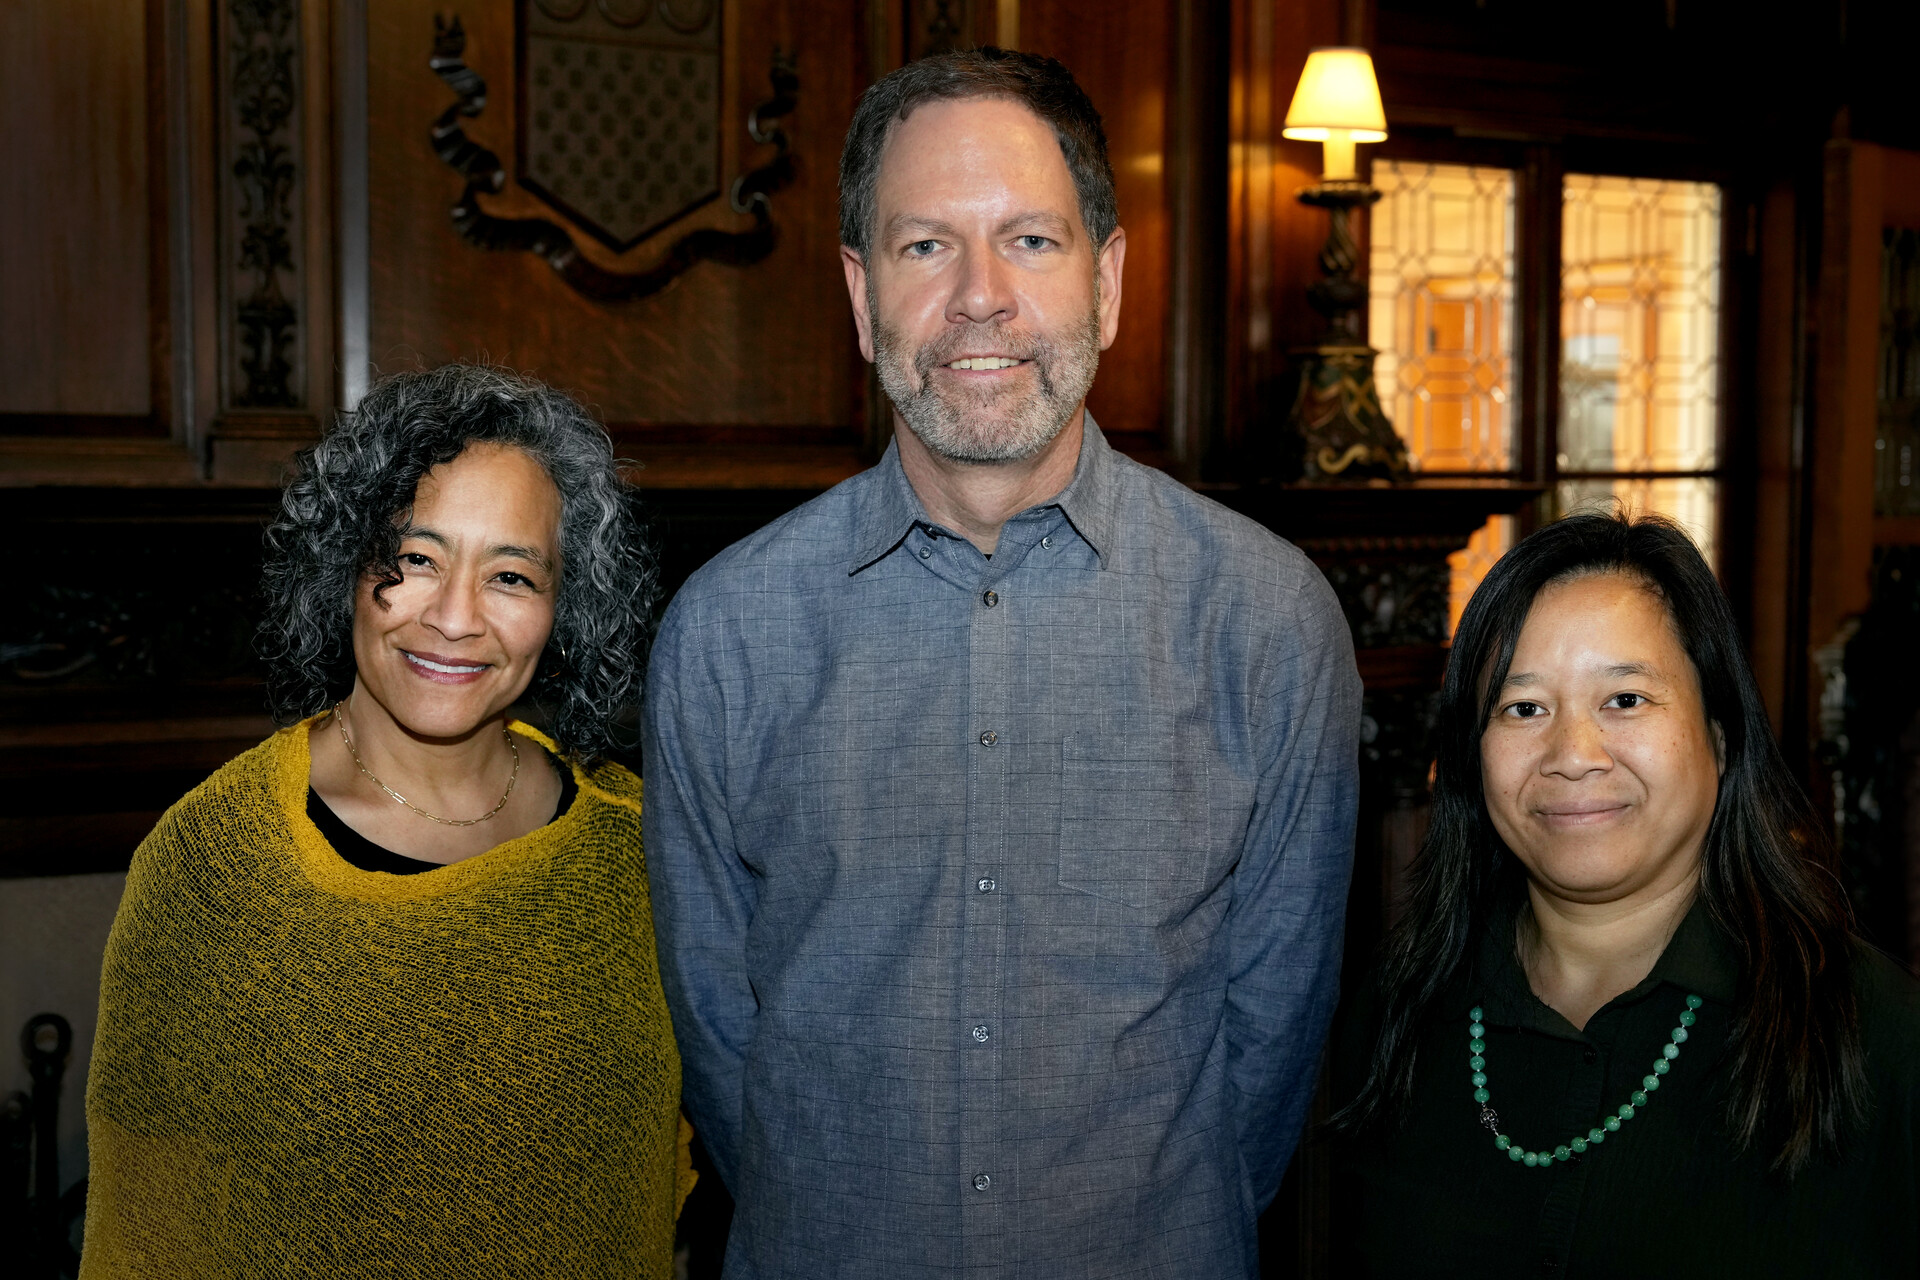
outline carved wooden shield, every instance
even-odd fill
[[[721,81],[720,0],[517,0],[518,74],[518,182],[610,248],[623,251],[720,193],[722,181],[719,117]]]

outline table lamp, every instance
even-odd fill
[[[1309,303],[1328,320],[1326,336],[1318,346],[1294,351],[1300,370],[1299,388],[1289,416],[1290,444],[1300,455],[1286,467],[1309,480],[1402,479],[1408,470],[1405,446],[1381,410],[1373,377],[1374,350],[1366,344],[1363,330],[1367,295],[1351,224],[1352,213],[1377,201],[1382,193],[1356,177],[1355,144],[1385,141],[1386,122],[1370,57],[1364,48],[1334,47],[1311,50],[1284,123],[1284,138],[1323,143],[1323,174],[1320,183],[1297,192],[1300,202],[1329,210],[1331,228],[1318,260],[1325,276],[1308,290]]]

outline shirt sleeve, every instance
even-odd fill
[[[745,1053],[753,1035],[757,1003],[747,977],[746,940],[756,898],[754,882],[735,845],[725,783],[725,710],[722,685],[712,667],[709,646],[689,642],[692,628],[684,597],[667,610],[651,653],[643,718],[643,765],[646,774],[643,825],[663,982],[682,1061],[682,1102],[724,1182],[737,1187]]]
[[[1253,717],[1261,769],[1253,812],[1235,879],[1228,928],[1229,967],[1226,1011],[1227,1069],[1242,1157],[1256,1205],[1263,1209],[1273,1199],[1296,1144],[1315,1089],[1322,1050],[1337,994],[1358,795],[1358,737],[1362,697],[1350,632],[1334,593],[1317,570],[1310,569],[1299,591],[1297,619],[1277,634]]]

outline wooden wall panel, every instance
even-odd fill
[[[0,415],[64,415],[71,422],[0,422],[0,430],[136,433],[146,424],[102,421],[102,417],[143,417],[152,412],[149,287],[150,252],[147,4],[142,0],[77,5],[57,0],[12,0],[0,5],[0,121],[6,121],[7,180],[0,183],[0,225],[6,237],[0,270]]]
[[[799,82],[797,110],[781,122],[793,140],[797,180],[772,198],[779,243],[769,259],[743,268],[702,262],[654,297],[609,305],[576,294],[531,253],[487,253],[460,240],[447,217],[463,180],[433,155],[428,130],[454,97],[428,67],[436,13],[458,13],[468,34],[466,60],[489,84],[489,106],[466,132],[514,166],[514,18],[510,0],[474,0],[452,7],[427,0],[395,0],[370,7],[371,351],[376,367],[387,371],[459,358],[487,358],[533,373],[580,395],[613,424],[646,424],[636,435],[672,441],[817,443],[821,433],[855,438],[866,392],[837,251],[837,169],[840,141],[868,69],[863,11],[857,4],[815,5],[799,0],[727,0],[723,18],[723,183],[772,156],[745,135],[747,113],[769,95],[768,68],[775,47],[795,52]],[[674,238],[696,225],[746,231],[752,220],[729,212],[724,196],[616,259],[577,241],[604,264],[648,266]],[[556,216],[512,184],[486,205],[500,216]]]
[[[845,127],[872,63],[869,6],[805,5],[793,0],[746,0],[727,8],[728,86],[736,117],[725,137],[728,178],[765,158],[738,123],[765,96],[767,60],[774,45],[797,50],[801,105],[790,121],[799,179],[773,201],[782,242],[771,259],[750,268],[699,265],[662,296],[605,305],[575,295],[532,255],[487,254],[460,241],[446,217],[461,181],[432,155],[426,130],[452,96],[427,66],[435,7],[410,0],[373,7],[370,16],[372,261],[371,345],[377,367],[389,370],[456,358],[489,358],[534,372],[585,396],[623,435],[668,446],[862,439],[866,389],[837,264],[837,158]],[[1173,49],[1173,6],[1146,2],[1111,5],[1073,3],[1020,6],[1020,47],[1062,58],[1105,114],[1129,251],[1121,335],[1105,358],[1090,404],[1110,431],[1157,436],[1166,417],[1169,239],[1166,152]],[[466,130],[513,165],[513,11],[507,0],[488,0],[457,10],[468,32],[467,61],[489,83],[490,105]],[[578,238],[603,265],[647,264],[673,236],[696,224],[741,230],[747,221],[712,206],[621,258]],[[555,216],[527,193],[512,189],[485,203],[502,216]]]
[[[1022,49],[1059,58],[1073,73],[1104,118],[1122,224],[1128,235],[1120,334],[1105,354],[1088,404],[1097,421],[1109,432],[1161,433],[1167,411],[1167,347],[1170,211],[1167,171],[1169,113],[1173,74],[1175,5],[1147,0],[1105,3],[1100,0],[1059,0],[1049,3],[1030,2],[1019,6],[1018,39]]]
[[[1871,600],[1874,488],[1874,445],[1876,436],[1885,150],[1872,144],[1835,140],[1826,145],[1825,196],[1816,323],[1819,346],[1814,378],[1814,418],[1811,442],[1811,563],[1817,568],[1808,585],[1806,641],[1814,648],[1832,642],[1845,620],[1864,611]],[[1817,680],[1809,692],[1810,701],[1817,702],[1820,690]]]
[[[1775,732],[1784,741],[1805,741],[1805,708],[1792,706],[1792,698],[1802,695],[1806,677],[1799,669],[1792,641],[1801,556],[1793,534],[1798,525],[1800,465],[1796,455],[1796,405],[1801,394],[1796,353],[1797,212],[1792,184],[1782,181],[1764,193],[1759,214],[1760,283],[1756,324],[1756,417],[1752,537],[1750,660]]]
[[[1278,0],[1234,0],[1229,102],[1229,309],[1225,436],[1228,455],[1246,447],[1259,454],[1266,437],[1282,428],[1295,388],[1289,351],[1320,341],[1326,324],[1308,305],[1306,290],[1322,276],[1316,259],[1328,232],[1328,214],[1300,204],[1295,193],[1320,179],[1321,145],[1281,139],[1282,124],[1308,53],[1314,47],[1342,43],[1345,18],[1340,0],[1282,3]]]

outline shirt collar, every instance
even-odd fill
[[[1074,475],[1066,487],[1049,505],[1057,505],[1082,538],[1090,545],[1105,568],[1116,545],[1120,503],[1119,480],[1120,461],[1089,411],[1084,419],[1082,444]]]
[[[1459,990],[1462,1013],[1469,1004],[1485,1004],[1489,1020],[1563,1036],[1572,1033],[1570,1026],[1533,993],[1517,957],[1514,939],[1518,912],[1525,893],[1524,889],[1491,912],[1471,971]],[[1714,919],[1708,906],[1697,896],[1647,978],[1609,1004],[1634,1004],[1666,985],[1728,1006],[1736,1000],[1741,963],[1735,943]]]
[[[897,442],[890,440],[881,460],[871,471],[872,480],[866,500],[855,510],[854,553],[848,565],[849,577],[884,557],[900,544],[915,525],[928,522],[924,508],[906,476],[899,458]]]
[[[1736,1001],[1742,960],[1731,936],[1716,922],[1709,907],[1697,896],[1642,988],[1649,990],[1662,982],[1707,999],[1729,1005]]]
[[[1104,568],[1113,545],[1119,517],[1118,459],[1089,411],[1084,418],[1082,442],[1073,477],[1059,494],[1033,509],[1057,507],[1099,557]],[[897,548],[916,524],[930,524],[924,507],[904,472],[896,442],[890,441],[884,454],[872,472],[874,482],[855,519],[854,552],[847,564],[850,577],[875,563]]]

